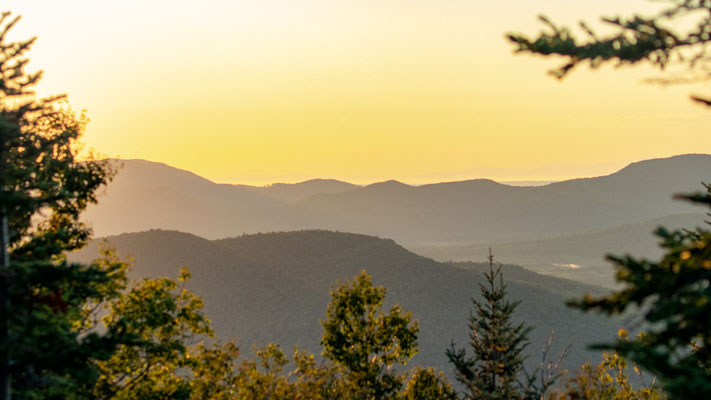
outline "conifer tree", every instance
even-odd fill
[[[524,350],[529,344],[528,335],[532,328],[512,321],[513,315],[520,302],[507,300],[507,288],[503,281],[501,266],[494,267],[493,256],[490,251],[489,259],[489,272],[485,274],[486,284],[479,284],[484,301],[472,299],[475,313],[471,314],[469,323],[470,335],[470,344],[474,356],[468,357],[465,349],[455,349],[454,343],[446,353],[450,361],[454,366],[456,378],[466,389],[465,398],[473,400],[494,399],[528,399],[532,382],[520,383],[519,378],[523,370]]]
[[[641,315],[647,327],[645,334],[630,340],[621,340],[603,346],[615,351],[658,377],[669,399],[711,398],[711,303],[711,232],[706,228],[699,228],[695,231],[681,230],[671,231],[660,227],[655,234],[662,240],[660,246],[666,253],[657,261],[634,258],[628,255],[620,256],[608,255],[608,259],[614,263],[617,270],[616,278],[622,288],[600,299],[589,296],[571,304],[584,310],[601,312],[611,315],[633,312]],[[711,205],[711,186],[706,186],[708,192],[678,197],[700,204]]]
[[[76,392],[77,386],[90,385],[98,373],[89,360],[108,358],[118,342],[127,339],[118,331],[82,334],[78,327],[81,323],[82,308],[87,302],[99,301],[116,292],[117,288],[111,283],[120,266],[81,265],[65,262],[63,252],[81,248],[89,238],[90,230],[79,221],[79,214],[90,204],[96,202],[96,190],[111,180],[113,168],[105,161],[81,161],[77,159],[78,141],[87,119],[73,113],[64,101],[64,95],[41,99],[35,97],[34,88],[41,77],[41,72],[28,73],[25,69],[29,61],[26,55],[36,39],[8,41],[8,33],[20,19],[4,11],[0,16],[0,215],[1,229],[0,318],[0,397],[8,396],[12,381],[12,394],[17,398],[71,398],[80,398]]]

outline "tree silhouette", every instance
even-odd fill
[[[78,141],[87,119],[73,113],[64,100],[64,95],[36,100],[33,88],[41,78],[41,72],[28,73],[24,70],[28,62],[26,55],[36,39],[8,43],[7,34],[19,19],[5,12],[0,15],[0,215],[2,223],[2,290],[0,328],[0,367],[9,365],[11,369],[0,368],[0,376],[12,373],[13,393],[28,398],[64,398],[69,389],[91,383],[98,376],[89,359],[108,357],[119,339],[119,332],[91,333],[81,337],[77,325],[82,317],[81,309],[87,301],[101,299],[114,289],[107,286],[118,266],[85,266],[67,263],[62,253],[79,248],[88,240],[90,230],[77,219],[87,205],[96,201],[96,190],[111,179],[114,170],[105,161],[78,161]],[[7,392],[7,379],[0,377],[0,388]]]
[[[707,81],[711,76],[711,58],[707,45],[711,40],[711,3],[707,0],[663,0],[670,6],[655,15],[648,17],[637,15],[625,18],[620,16],[601,18],[602,22],[616,30],[613,34],[601,37],[584,22],[579,25],[587,38],[581,39],[566,27],[557,25],[544,16],[539,17],[549,31],[540,33],[537,37],[531,38],[525,35],[509,33],[506,38],[517,46],[516,51],[547,56],[560,56],[566,60],[562,66],[551,71],[552,75],[561,80],[573,69],[580,64],[586,63],[593,68],[609,63],[614,63],[618,66],[639,64],[644,61],[661,70],[667,70],[671,66],[685,66],[684,72],[673,76],[650,80],[664,84]],[[707,106],[711,106],[711,98],[692,95],[692,100]]]
[[[532,382],[521,383],[519,379],[523,371],[524,351],[529,344],[528,335],[532,328],[522,324],[514,324],[512,320],[515,311],[520,302],[516,301],[512,302],[507,299],[507,293],[500,266],[494,267],[493,256],[490,251],[489,260],[489,270],[486,274],[486,284],[479,284],[483,301],[472,300],[475,309],[469,319],[470,345],[474,356],[468,357],[465,349],[455,349],[454,344],[445,352],[454,367],[457,380],[463,384],[466,390],[466,399],[476,400],[483,399],[521,399],[528,398]]]

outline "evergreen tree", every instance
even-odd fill
[[[621,340],[603,347],[612,349],[658,377],[669,399],[711,398],[711,314],[711,233],[705,227],[693,231],[683,230],[675,231],[659,228],[657,234],[665,253],[660,260],[654,261],[626,256],[608,256],[617,269],[616,278],[623,288],[605,297],[599,298],[586,297],[572,305],[583,309],[603,312],[609,315],[631,312],[641,314],[646,326],[645,334],[631,340]],[[699,194],[679,197],[707,205],[711,204],[711,194]]]
[[[63,95],[37,100],[32,89],[41,77],[41,72],[29,74],[23,71],[29,60],[25,56],[36,39],[6,43],[7,32],[18,22],[19,16],[9,21],[10,13],[6,12],[0,14],[0,96],[0,195],[0,209],[8,219],[9,237],[8,244],[11,250],[13,261],[45,260],[61,256],[62,252],[78,249],[86,243],[91,231],[79,221],[79,215],[90,203],[95,203],[97,190],[112,178],[114,171],[108,161],[78,160],[77,155],[80,148],[78,141],[85,127],[86,119],[84,115],[77,116],[67,105]]]
[[[12,374],[13,397],[18,398],[80,398],[77,388],[91,385],[99,375],[91,360],[109,358],[118,342],[126,339],[118,325],[116,331],[82,333],[80,327],[83,316],[82,308],[87,302],[100,301],[120,289],[112,283],[115,274],[121,269],[120,265],[80,265],[65,262],[62,253],[82,247],[89,237],[90,230],[79,222],[79,214],[91,203],[96,201],[96,190],[111,179],[114,170],[105,161],[77,160],[78,144],[86,119],[73,113],[64,101],[64,95],[36,100],[33,88],[41,77],[41,72],[27,73],[25,67],[29,61],[25,56],[36,39],[7,42],[7,34],[19,19],[5,12],[0,14],[0,216],[3,223],[2,238],[2,289],[10,292],[0,304],[0,371]],[[2,365],[8,365],[11,369],[3,371]]]
[[[501,400],[529,398],[532,382],[521,383],[519,379],[523,373],[524,352],[529,343],[527,336],[532,329],[522,324],[514,324],[512,320],[515,311],[520,302],[516,301],[512,302],[507,299],[507,293],[500,266],[494,267],[493,256],[489,254],[489,271],[486,275],[486,285],[479,284],[484,301],[472,300],[476,314],[472,313],[469,320],[470,340],[473,356],[468,358],[465,349],[455,349],[454,343],[446,353],[450,361],[454,366],[456,378],[466,389],[465,398],[473,400],[492,399]]]

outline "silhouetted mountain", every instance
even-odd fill
[[[500,244],[486,244],[447,246],[412,246],[408,248],[418,254],[442,261],[456,261],[479,260],[486,256],[492,246],[499,260],[505,263],[515,263],[537,272],[609,287],[614,287],[614,271],[611,264],[604,259],[607,254],[623,255],[627,254],[637,257],[644,257],[654,260],[661,256],[662,252],[658,245],[659,239],[652,235],[660,225],[669,229],[692,229],[705,225],[704,220],[709,218],[704,214],[689,213],[670,216],[634,224],[626,224],[605,229],[541,240]]]
[[[298,222],[305,225],[307,220],[318,227],[390,237],[407,244],[466,243],[494,243],[545,238],[642,221],[667,215],[698,210],[688,203],[671,200],[674,193],[695,191],[701,188],[699,182],[708,176],[711,166],[711,155],[686,155],[664,159],[652,160],[635,163],[610,176],[560,182],[538,187],[511,187],[488,180],[476,180],[435,184],[413,187],[400,184],[379,184],[340,194],[313,196],[291,206],[291,215],[303,216]]]
[[[316,193],[334,193],[353,189],[359,186],[334,180],[312,180],[295,184],[277,184],[266,187],[258,187],[242,185],[217,184],[187,171],[144,160],[113,160],[120,168],[119,173],[100,198],[100,205],[90,206],[82,218],[92,225],[97,236],[157,228],[181,230],[200,234],[211,238],[226,237],[245,232],[256,232],[272,226],[271,210],[280,208],[290,201],[296,201]]]
[[[109,194],[87,212],[86,219],[92,223],[98,236],[153,228],[170,228],[193,233],[210,238],[228,237],[243,233],[314,228],[344,231],[390,237],[408,245],[483,243],[498,243],[535,240],[606,228],[625,223],[636,223],[673,214],[697,211],[687,203],[671,200],[674,193],[696,191],[711,169],[711,155],[684,155],[668,158],[637,162],[609,176],[572,180],[534,187],[513,187],[483,179],[416,186],[390,181],[359,187],[334,181],[308,181],[300,184],[257,188],[234,185],[217,185],[186,172],[143,161],[125,161],[125,168],[107,190]]]
[[[417,364],[433,365],[449,371],[444,352],[452,339],[461,346],[467,343],[467,321],[471,306],[470,298],[479,296],[479,283],[483,282],[482,264],[444,264],[413,254],[391,240],[354,234],[323,231],[308,231],[249,235],[228,239],[210,241],[185,233],[152,230],[147,232],[126,234],[108,238],[122,255],[132,255],[135,261],[132,273],[134,277],[159,276],[175,277],[180,266],[189,265],[193,276],[190,287],[203,298],[218,335],[224,338],[236,337],[243,350],[248,350],[250,345],[274,341],[289,349],[295,344],[318,353],[322,332],[319,320],[324,317],[329,298],[329,289],[339,281],[349,280],[364,268],[372,275],[374,283],[387,287],[388,307],[396,302],[411,311],[420,324],[420,355],[413,361]],[[531,361],[538,361],[540,347],[553,329],[556,333],[556,352],[569,343],[575,349],[566,364],[573,369],[591,354],[584,353],[585,344],[613,338],[618,326],[597,316],[583,314],[565,307],[564,300],[580,296],[585,292],[600,293],[600,288],[537,274],[518,267],[506,266],[504,272],[512,299],[523,300],[516,317],[536,327],[532,336]],[[95,242],[72,258],[87,261],[98,254]]]

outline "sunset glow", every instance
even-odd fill
[[[91,121],[83,141],[104,156],[160,161],[220,182],[259,184],[300,181],[312,178],[334,178],[361,184],[394,178],[412,184],[479,178],[506,180],[551,180],[607,174],[638,160],[684,153],[711,153],[710,111],[687,100],[690,93],[710,94],[705,86],[677,86],[662,88],[640,82],[657,72],[646,68],[579,70],[560,83],[545,73],[559,64],[556,60],[514,55],[503,34],[512,31],[534,34],[542,28],[535,15],[544,14],[559,22],[574,24],[580,19],[595,21],[597,16],[656,10],[659,4],[642,0],[616,1],[571,0],[487,2],[472,0],[361,1],[343,0],[255,0],[194,2],[190,1],[56,2],[4,1],[3,8],[23,16],[11,38],[39,37],[30,55],[30,69],[45,69],[40,95],[67,93],[74,110],[86,109]]]

